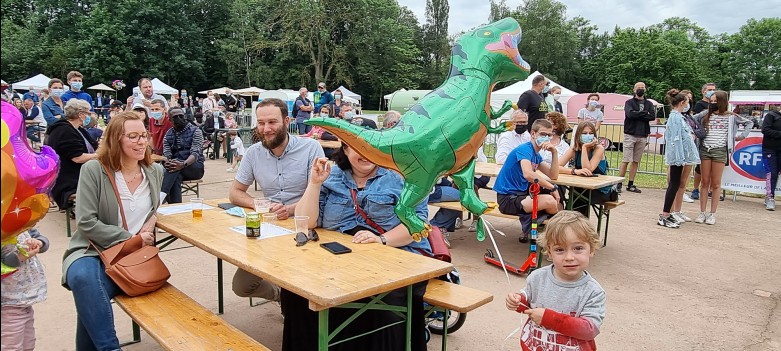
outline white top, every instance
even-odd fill
[[[596,122],[601,122],[604,120],[604,116],[603,112],[599,109],[595,109],[594,111],[590,111],[586,108],[581,108],[578,113],[577,118],[586,121],[592,122],[592,123],[596,124]]]
[[[568,143],[562,138],[561,139],[559,143],[559,144],[555,146],[558,152],[558,157],[560,158],[570,147]],[[546,162],[550,164],[552,163],[552,153],[546,150],[540,150],[539,154],[542,156],[544,162]]]
[[[115,171],[115,179],[117,184],[117,188],[124,210],[129,232],[132,234],[137,234],[143,225],[148,215],[153,210],[151,195],[149,186],[149,182],[142,169],[141,174],[142,179],[141,183],[137,188],[134,193],[131,193],[123,176],[121,171]],[[120,213],[118,218],[122,218]]]
[[[231,142],[231,149],[239,156],[244,156],[245,152],[244,144],[241,138],[237,135],[236,135]]]
[[[531,141],[531,137],[528,131],[526,131],[520,135],[511,130],[501,133],[497,142],[497,150],[495,156],[495,160],[497,164],[504,164],[510,152],[522,144]]]

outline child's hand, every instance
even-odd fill
[[[506,306],[508,310],[516,311],[518,308],[522,303],[522,295],[518,293],[509,293],[506,298]]]
[[[40,250],[41,247],[42,249],[43,243],[43,242],[37,239],[33,238],[28,238],[25,242],[26,248],[27,246],[27,251],[37,250],[36,251],[36,252]]]
[[[545,308],[536,308],[532,309],[528,309],[525,311],[523,313],[528,315],[531,320],[538,324],[541,324],[541,321],[543,317],[545,310]]]

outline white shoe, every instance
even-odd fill
[[[679,218],[683,220],[683,221],[680,222],[691,222],[692,220],[691,218],[686,215],[682,212],[676,212],[675,215]]]
[[[716,221],[715,213],[708,213],[704,224],[713,225],[717,222]]]
[[[454,225],[454,227],[456,230],[462,228],[463,224],[463,223],[461,218],[456,218]]]
[[[689,203],[693,203],[695,200],[691,198],[689,194],[685,193],[684,192],[682,199],[683,202]]]
[[[694,221],[695,223],[699,223],[700,224],[704,223],[706,219],[706,215],[704,212],[700,212],[696,219]]]
[[[678,213],[676,212],[671,212],[670,215],[678,224],[682,224],[686,222],[684,218],[680,217]]]
[[[775,202],[774,198],[768,198],[765,200],[766,210],[770,211],[774,211],[775,209]]]
[[[227,172],[234,172],[234,170],[231,166],[231,168],[227,168],[226,171]]]
[[[473,220],[468,229],[468,232],[476,232],[477,226],[478,221],[477,220]]]

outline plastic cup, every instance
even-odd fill
[[[255,198],[254,201],[254,207],[256,212],[261,214],[268,213],[270,210],[271,205],[271,201],[267,199],[263,198]]]
[[[262,220],[261,227],[261,237],[263,234],[263,227],[268,225],[271,224],[275,224],[277,219],[277,217],[276,213],[265,213],[261,215]]]
[[[192,210],[193,220],[198,221],[202,220],[203,216],[203,198],[194,198],[190,200]]]
[[[294,219],[295,227],[295,231],[297,232],[301,232],[305,234],[309,233],[308,232],[308,228],[309,216],[295,216]]]

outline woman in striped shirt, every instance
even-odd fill
[[[752,121],[728,111],[728,94],[724,91],[716,91],[710,98],[710,102],[708,110],[699,113],[693,117],[706,131],[706,137],[700,141],[699,151],[700,155],[702,180],[700,187],[700,194],[706,194],[710,191],[713,195],[709,212],[705,213],[709,196],[700,196],[700,207],[701,211],[695,222],[713,225],[716,221],[715,215],[718,205],[718,195],[721,190],[721,184],[722,174],[727,162],[728,154],[727,150],[730,124],[734,124],[736,131],[739,124],[746,126],[741,134],[735,137],[735,141],[743,140],[748,134],[753,125]]]

